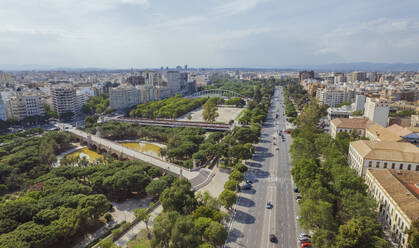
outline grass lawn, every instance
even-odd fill
[[[147,237],[147,230],[141,230],[139,234],[138,233],[136,239],[127,243],[127,247],[130,248],[151,248],[151,242]]]

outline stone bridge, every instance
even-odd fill
[[[188,179],[191,183],[194,189],[197,189],[203,186],[206,182],[206,180],[211,180],[210,172],[208,169],[202,168],[197,171],[191,171],[179,166],[168,162],[156,157],[127,148],[116,142],[111,141],[85,132],[77,129],[69,129],[65,130],[73,134],[81,144],[87,146],[89,149],[94,150],[100,153],[105,153],[109,154],[116,159],[123,160],[129,159],[130,160],[140,160],[146,162],[159,168],[173,175],[180,177],[184,177]]]

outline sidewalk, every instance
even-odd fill
[[[211,196],[216,197],[224,190],[224,185],[227,180],[228,180],[229,174],[229,170],[227,169],[217,167],[217,168],[212,169],[215,174],[210,183],[199,190],[198,191],[203,193],[203,192],[207,191],[209,192]]]
[[[135,237],[141,230],[146,228],[144,221],[141,221],[134,226],[127,232],[116,241],[114,243],[121,247],[126,247],[126,244],[130,241],[134,239]],[[162,206],[160,205],[150,213],[151,216],[148,223],[149,228],[153,225],[153,221],[156,216],[160,214],[163,210]]]

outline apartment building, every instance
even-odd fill
[[[381,99],[367,97],[366,100],[365,107],[364,116],[384,127],[388,126],[387,125],[388,118],[390,107],[390,102],[389,102],[385,100],[379,100]]]
[[[79,107],[77,99],[77,93],[76,89],[72,86],[68,85],[58,85],[51,88],[51,92],[53,105],[54,110],[60,115],[62,115],[70,112],[74,114],[74,115],[78,114]]]
[[[352,112],[352,110],[351,106],[346,105],[338,108],[337,107],[333,108],[333,107],[327,109],[328,116],[328,120],[330,121],[336,118],[349,118]]]
[[[355,107],[354,111],[364,111],[366,99],[366,96],[362,95],[356,95],[355,100]]]
[[[411,118],[411,126],[414,127],[419,127],[419,115],[412,115]]]
[[[124,85],[115,88],[111,88],[109,91],[110,101],[110,108],[118,110],[133,107],[143,102],[142,99],[142,93],[140,88],[133,87],[133,86]]]
[[[337,134],[341,132],[351,133],[354,131],[360,136],[365,136],[365,130],[368,124],[372,122],[365,118],[351,118],[353,119],[345,118],[335,118],[337,119],[333,119],[330,123],[330,133],[331,137],[335,139]]]
[[[328,105],[330,107],[335,107],[340,104],[344,102],[345,92],[341,90],[337,90],[328,88],[324,89],[318,89],[316,93],[316,97],[317,99],[320,103]]]
[[[15,96],[12,96],[6,103],[6,110],[8,118],[10,118],[18,120],[22,120],[27,117],[36,116],[41,116],[45,115],[44,108],[44,102],[43,98],[39,92],[35,91],[28,91],[24,92],[19,88]]]
[[[399,247],[408,248],[408,235],[405,231],[409,230],[413,222],[419,219],[419,173],[415,172],[390,170],[388,169],[378,170],[368,169],[365,176],[365,181],[369,188],[368,191],[371,196],[375,198],[378,204],[378,208],[379,218],[384,228],[392,233],[392,239],[399,244]]]
[[[8,119],[7,114],[7,110],[6,105],[0,92],[0,119],[4,121],[6,121]]]
[[[369,169],[393,169],[419,172],[419,148],[409,143],[399,142],[380,142],[365,140],[359,140],[357,141],[351,142],[349,147],[348,162],[351,168],[355,169],[360,176],[365,176],[366,170]]]

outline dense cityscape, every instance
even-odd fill
[[[282,70],[198,69],[179,66],[173,69],[110,71],[10,71],[1,73],[1,116],[2,120],[1,173],[1,247],[73,247],[272,247],[417,247],[419,202],[419,134],[418,91],[419,72],[326,72]]]
[[[419,248],[419,0],[358,0],[291,1],[285,0],[208,0],[204,1],[160,0],[2,0],[0,12],[0,248]]]

